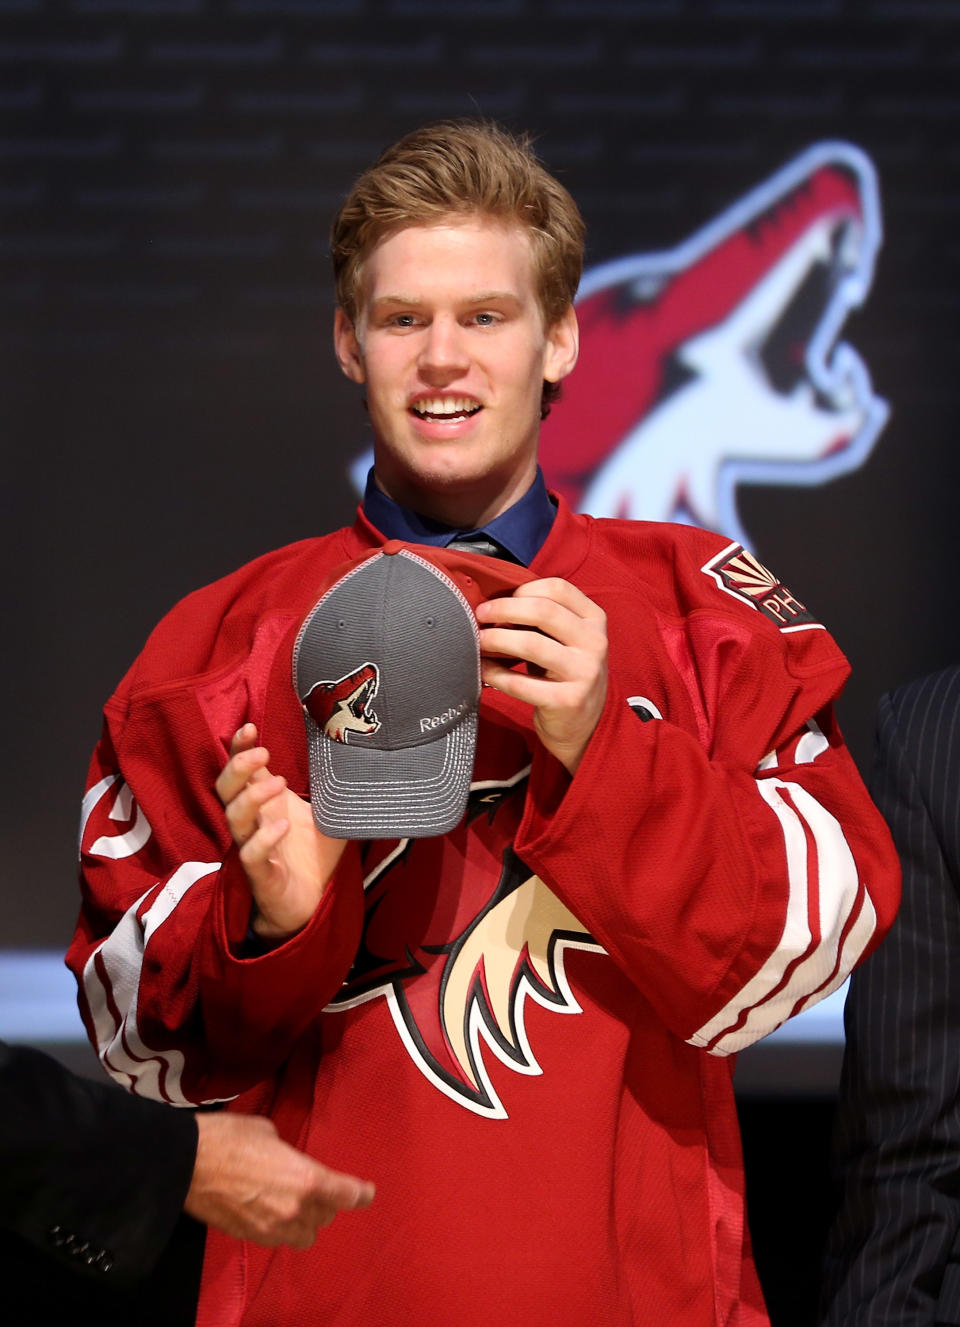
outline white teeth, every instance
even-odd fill
[[[439,398],[419,399],[412,408],[420,415],[427,415],[451,417],[470,413],[478,408],[479,403],[472,398]]]

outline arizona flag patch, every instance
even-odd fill
[[[784,632],[818,628],[823,629],[806,607],[751,553],[735,542],[700,568],[704,573],[712,577],[723,591],[748,604],[762,613]]]

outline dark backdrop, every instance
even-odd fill
[[[351,179],[383,145],[428,118],[481,113],[536,133],[541,153],[579,199],[589,225],[588,264],[673,247],[813,142],[841,138],[865,150],[879,173],[885,236],[870,297],[844,328],[893,412],[864,466],[830,484],[741,488],[739,510],[756,552],[828,622],[855,667],[840,713],[857,759],[868,762],[873,710],[883,689],[959,658],[955,504],[960,473],[955,437],[960,397],[960,3],[923,0],[397,0],[0,0],[0,403],[4,424],[5,762],[2,947],[65,947],[76,910],[74,827],[88,751],[99,733],[98,710],[159,616],[178,596],[263,551],[344,522],[356,501],[346,469],[368,439],[359,401],[332,361],[325,227]],[[819,1184],[829,1102],[817,1103],[816,1162],[799,1164]],[[815,1244],[822,1212],[807,1220]]]
[[[4,944],[63,944],[75,910],[71,843],[87,753],[97,735],[99,708],[160,614],[180,595],[265,550],[347,520],[355,499],[346,468],[367,438],[360,403],[332,360],[326,224],[349,182],[381,146],[424,119],[479,111],[536,132],[541,152],[579,199],[589,224],[588,264],[675,245],[812,142],[839,137],[864,148],[878,168],[886,233],[870,297],[844,328],[893,412],[864,467],[823,486],[740,489],[740,512],[758,554],[827,621],[856,668],[840,713],[857,757],[868,757],[873,708],[883,688],[958,657],[955,531],[960,283],[960,4],[883,0],[635,0],[487,0],[446,5],[425,0],[72,0],[0,0],[0,206],[0,406],[4,413],[7,646],[3,653],[8,770]]]

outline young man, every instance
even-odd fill
[[[536,466],[540,419],[577,359],[576,294],[584,228],[573,201],[520,141],[487,124],[432,125],[395,144],[356,184],[333,225],[337,355],[345,374],[365,388],[376,461],[355,525],[269,555],[184,601],[162,622],[108,707],[82,829],[87,898],[72,953],[88,1024],[106,1065],[141,1091],[181,1105],[237,1096],[233,1109],[266,1113],[296,1146],[377,1184],[377,1199],[361,1221],[336,1224],[308,1254],[272,1253],[210,1236],[198,1321],[200,1325],[532,1324],[763,1323],[766,1317],[749,1254],[731,1055],[834,988],[890,923],[899,892],[896,857],[839,736],[830,708],[849,671],[833,642],[802,605],[748,553],[705,531],[579,517],[547,494]],[[440,836],[357,842],[325,837],[311,817],[303,720],[290,669],[300,626],[332,569],[395,540],[444,546],[461,536],[529,569],[514,592],[477,607],[484,685],[469,805],[459,825]],[[121,797],[129,829],[118,851],[109,810]]]

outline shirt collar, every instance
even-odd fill
[[[468,530],[448,526],[400,505],[386,495],[376,486],[373,467],[369,471],[362,505],[365,516],[388,539],[445,547],[458,535],[485,534],[498,543],[522,565],[529,566],[548,536],[556,514],[556,508],[548,493],[542,473],[538,466],[533,484],[516,503],[479,529]]]

